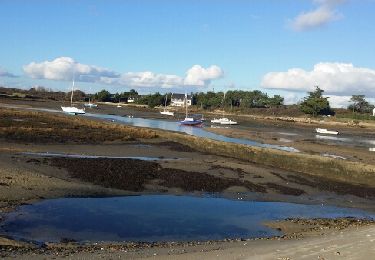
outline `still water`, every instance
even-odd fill
[[[38,242],[53,241],[57,242],[64,238],[79,241],[170,241],[214,240],[228,238],[241,238],[264,237],[282,235],[279,231],[268,228],[261,224],[265,221],[284,219],[290,217],[313,218],[323,218],[349,217],[347,216],[372,218],[375,216],[361,210],[318,205],[309,205],[275,202],[261,202],[232,200],[210,196],[202,197],[163,195],[144,195],[140,196],[134,196],[103,198],[70,198],[46,200],[30,205],[23,205],[13,212],[3,215],[4,220],[1,224],[0,233],[19,239],[23,239]]]

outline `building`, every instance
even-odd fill
[[[173,93],[171,99],[171,106],[180,107],[184,107],[185,105],[185,94],[177,94]],[[189,95],[187,95],[187,106],[191,106],[192,102],[192,97]]]
[[[128,97],[127,102],[128,103],[134,103],[135,101],[135,97]]]

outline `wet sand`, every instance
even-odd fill
[[[221,192],[224,197],[248,200],[280,201],[302,203],[325,204],[366,209],[375,212],[374,198],[375,188],[337,182],[319,177],[267,167],[230,158],[195,151],[188,147],[150,135],[146,138],[142,138],[130,131],[126,139],[115,135],[108,135],[109,140],[94,141],[86,138],[80,138],[71,143],[61,134],[52,138],[42,139],[49,134],[42,131],[39,139],[32,138],[23,132],[15,138],[7,136],[0,139],[0,203],[2,211],[11,210],[17,205],[47,198],[82,196],[109,196],[152,193],[175,194],[214,192]],[[81,248],[73,245],[72,252],[65,248],[72,246],[67,244],[47,245],[47,249],[29,249],[29,245],[4,238],[0,239],[2,256],[14,256],[18,258],[45,257],[57,257],[60,252],[78,258],[120,257],[133,258],[153,256],[162,260],[168,256],[172,259],[211,258],[233,259],[262,257],[267,260],[281,257],[298,258],[304,255],[316,259],[318,254],[327,257],[338,252],[342,255],[352,256],[352,259],[359,259],[372,251],[359,252],[363,248],[368,247],[375,241],[366,235],[375,236],[374,228],[365,223],[357,226],[348,226],[355,231],[346,230],[338,232],[335,223],[328,224],[329,230],[323,229],[323,233],[310,231],[298,236],[295,228],[281,223],[276,223],[274,228],[285,228],[285,234],[292,234],[281,239],[246,241],[236,241],[181,244],[124,246],[102,245]],[[144,161],[125,159],[105,159],[45,158],[41,156],[27,155],[21,152],[42,152],[110,156],[143,156],[167,158],[172,160]],[[125,185],[117,185],[118,178],[129,178],[128,174],[138,172],[141,177]],[[105,183],[98,181],[110,167],[117,174],[107,179]],[[362,241],[355,249],[351,249],[349,238],[354,235],[358,237],[358,241]],[[334,244],[343,242],[348,243],[347,247],[340,247]],[[319,222],[318,229],[328,226]],[[81,129],[72,127],[71,132]],[[59,127],[58,123],[48,127]],[[24,121],[10,121],[18,124]],[[78,174],[85,171],[85,176]],[[42,140],[50,140],[49,144]],[[345,227],[344,221],[340,226]]]

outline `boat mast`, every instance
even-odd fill
[[[71,95],[71,107],[73,106],[72,103],[73,105],[73,100],[74,86],[74,76],[73,78],[72,88]]]
[[[224,91],[223,102],[223,109],[222,107],[223,111],[222,114],[222,118],[224,118],[224,113],[225,101],[225,97],[226,93]]]
[[[185,101],[186,115],[186,119],[188,117],[188,113],[187,104],[187,93],[185,93]]]

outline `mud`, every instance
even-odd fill
[[[131,191],[140,192],[147,190],[146,185],[150,184],[160,186],[162,191],[167,191],[162,188],[178,188],[188,192],[196,191],[205,192],[221,192],[233,186],[242,186],[252,192],[266,192],[266,189],[260,185],[255,184],[249,181],[242,181],[237,179],[216,177],[205,173],[197,172],[190,172],[183,170],[168,168],[162,168],[158,163],[133,159],[87,159],[65,158],[51,158],[50,161],[52,166],[66,169],[71,176],[78,179],[103,186]]]

